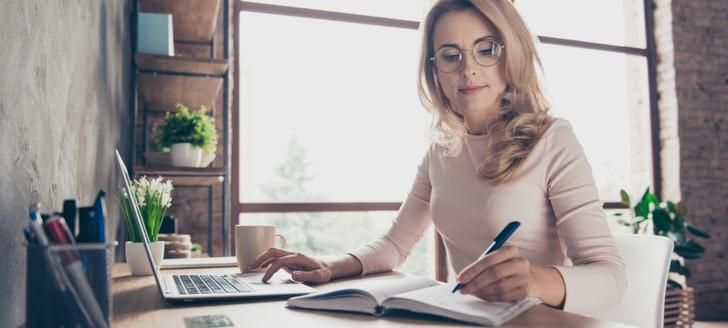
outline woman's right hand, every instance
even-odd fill
[[[330,266],[323,261],[300,253],[296,253],[277,248],[271,248],[262,254],[250,265],[250,269],[255,269],[268,267],[262,279],[263,282],[267,282],[278,270],[283,269],[290,273],[293,280],[304,283],[311,283],[315,284],[329,282],[332,278],[332,271]]]

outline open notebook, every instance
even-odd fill
[[[531,298],[516,302],[506,303],[487,302],[470,295],[463,295],[459,293],[451,293],[452,286],[427,279],[410,276],[387,279],[367,280],[359,281],[346,288],[295,297],[288,300],[287,306],[296,308],[358,312],[376,315],[384,315],[391,310],[405,310],[413,312],[429,314],[480,325],[498,326],[506,322],[523,312],[540,303],[539,299]]]

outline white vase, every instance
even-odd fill
[[[200,162],[202,157],[202,149],[193,145],[189,143],[176,143],[171,145],[171,162],[172,166],[185,167],[199,167]]]
[[[125,243],[126,260],[132,275],[152,275],[152,271],[145,251],[143,243],[129,242]],[[164,242],[158,241],[150,244],[150,250],[151,248],[153,258],[158,268],[164,256]]]

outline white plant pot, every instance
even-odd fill
[[[145,275],[152,275],[152,271],[145,251],[143,243],[128,242],[125,244],[126,260],[132,275],[144,276]],[[164,247],[165,243],[161,241],[150,243],[150,246],[154,260],[158,268],[164,256]]]
[[[214,160],[216,156],[216,154],[214,153],[210,153],[203,151],[202,154],[200,163],[199,167],[208,167]]]
[[[189,143],[176,143],[171,145],[171,162],[172,166],[183,167],[199,167],[200,162],[202,158],[202,149],[193,145]]]

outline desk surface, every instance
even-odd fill
[[[285,298],[273,298],[249,300],[239,300],[211,303],[165,304],[157,288],[153,276],[138,277],[130,275],[126,263],[115,263],[113,269],[113,326],[126,327],[184,327],[183,317],[226,314],[237,327],[357,327],[361,326],[374,327],[405,327],[418,326],[435,327],[474,326],[432,317],[425,318],[415,314],[400,314],[378,317],[362,314],[322,311],[297,310],[285,308]],[[629,327],[622,324],[594,319],[549,308],[543,305],[538,305],[501,327],[547,327],[612,328]],[[235,272],[238,268],[219,268],[215,269],[184,270],[184,272],[196,271],[221,274]],[[350,279],[314,286],[320,290],[328,290],[343,286]],[[396,272],[369,276],[366,279],[372,279],[401,274]],[[163,273],[173,273],[181,270],[164,270]]]

